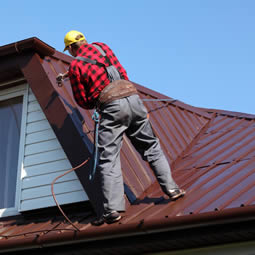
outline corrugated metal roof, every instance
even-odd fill
[[[150,114],[150,118],[154,131],[159,138],[163,149],[172,167],[173,175],[177,183],[187,190],[186,197],[171,203],[163,194],[148,164],[142,160],[129,141],[125,138],[121,154],[121,158],[124,181],[126,185],[127,205],[127,210],[122,220],[117,224],[95,227],[89,224],[91,216],[84,213],[72,213],[71,218],[76,226],[81,229],[84,238],[90,238],[101,233],[104,238],[112,233],[135,234],[135,227],[133,229],[129,226],[140,226],[146,223],[152,228],[160,230],[166,221],[167,227],[183,222],[195,220],[199,225],[199,220],[210,215],[216,218],[226,213],[226,217],[231,218],[236,211],[238,215],[249,210],[254,210],[255,194],[255,116],[218,110],[210,110],[193,107],[176,100],[160,102],[148,100],[144,102]],[[8,241],[22,239],[29,236],[48,236],[57,242],[56,233],[72,232],[72,226],[65,223],[62,219],[50,218],[48,220],[40,216],[41,223],[25,220],[21,216],[8,221],[3,221],[0,230],[0,246]],[[56,73],[67,71],[71,58],[57,51],[53,56],[42,59],[41,64],[46,71],[54,89],[74,107],[77,107],[84,120],[83,131],[92,142],[94,125],[91,119],[92,112],[80,108],[74,101],[68,79],[63,82],[63,87],[58,87],[55,80]],[[142,99],[171,99],[163,95],[137,84],[136,85]],[[18,224],[21,217],[23,224]],[[48,233],[52,228],[54,232]]]

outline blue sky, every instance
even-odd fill
[[[126,1],[114,0],[100,0],[92,1],[82,0],[70,1],[62,0],[50,1],[15,0],[1,2],[1,13],[2,35],[0,39],[0,46],[35,36],[60,51],[64,49],[63,38],[69,30],[78,30],[84,33],[89,42],[101,41],[107,43],[112,48],[122,64],[127,70],[130,80],[186,103],[194,106],[234,111],[255,114],[255,105],[254,101],[255,85],[255,0],[130,0]]]

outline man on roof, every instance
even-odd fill
[[[153,132],[150,122],[147,116],[148,112],[139,96],[137,91],[133,84],[129,81],[126,71],[121,64],[111,49],[106,44],[97,42],[89,44],[83,34],[78,31],[71,31],[66,34],[64,40],[65,46],[64,51],[68,51],[74,58],[70,65],[68,73],[70,80],[74,97],[79,106],[85,109],[90,109],[97,108],[100,115],[100,119],[98,139],[99,159],[97,169],[101,179],[102,187],[104,213],[97,223],[112,223],[120,220],[121,216],[120,212],[125,212],[125,206],[123,178],[121,170],[120,153],[124,132],[145,161],[148,162],[154,173],[159,183],[162,190],[171,200],[175,200],[181,197],[185,194],[184,190],[179,188],[173,179],[171,174],[171,170],[167,160],[160,146],[160,142]],[[60,74],[57,79],[65,78]]]

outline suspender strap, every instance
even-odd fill
[[[79,56],[76,57],[76,59],[81,60],[81,61],[96,65],[100,66],[105,68],[109,78],[111,82],[115,80],[120,80],[122,79],[120,74],[116,67],[115,66],[111,64],[110,60],[104,51],[99,45],[93,44],[92,44],[95,48],[99,50],[99,51],[103,56],[109,64],[109,66],[106,66],[106,65],[95,60]]]
[[[102,48],[98,45],[96,44],[92,44],[105,58],[106,54]]]
[[[112,65],[110,60],[103,49],[98,45],[96,44],[91,44],[102,54],[103,58],[104,56],[109,65]]]
[[[94,60],[87,58],[79,56],[77,56],[76,59],[81,60],[81,61],[96,65],[100,66],[105,67],[105,65],[96,61],[97,60]]]

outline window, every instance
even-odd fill
[[[21,128],[22,107],[23,97],[16,97],[11,99],[5,100],[0,102],[0,145],[1,143],[0,152],[0,170],[1,168],[0,177],[0,209],[14,207],[15,205],[16,184],[17,178],[17,170],[19,151],[20,132]]]
[[[24,145],[22,142],[23,127],[22,129],[22,118],[25,105],[24,100],[26,96],[26,86],[17,86],[12,88],[0,90],[0,216],[6,216],[18,213],[18,203],[17,199],[21,169],[21,161]]]
[[[72,167],[64,151],[31,89],[28,84],[19,86],[15,86],[10,83],[6,86],[0,83],[0,217],[15,215],[26,211],[53,206],[56,206],[51,193],[51,183],[55,177],[66,171]],[[65,204],[89,200],[74,172],[56,184],[55,189],[56,194],[59,204]]]

